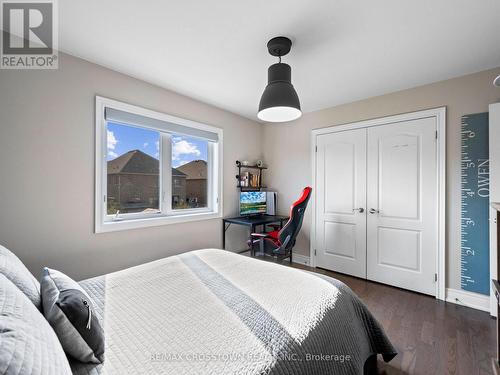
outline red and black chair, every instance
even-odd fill
[[[290,217],[287,223],[280,230],[276,230],[266,233],[252,233],[249,245],[250,245],[252,254],[254,256],[257,249],[262,255],[270,255],[278,257],[279,259],[290,258],[290,262],[292,262],[292,249],[295,244],[297,236],[301,228],[305,211],[311,195],[312,187],[307,187],[303,189],[301,197],[293,203],[290,209]]]

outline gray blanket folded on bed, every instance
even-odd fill
[[[208,249],[195,251],[80,282],[96,303],[95,310],[105,331],[106,343],[104,364],[95,365],[72,362],[72,370],[78,374],[204,374],[362,374],[366,360],[374,354],[381,354],[387,362],[397,354],[379,324],[358,297],[343,283],[331,278],[238,255],[225,251]]]

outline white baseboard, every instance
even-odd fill
[[[490,300],[489,296],[484,295],[472,292],[465,291],[457,289],[450,288],[446,288],[446,302],[457,304],[490,313]],[[303,255],[294,253],[292,258],[294,263],[310,266],[310,257]]]
[[[465,291],[457,289],[446,288],[446,302],[449,302],[480,310],[483,311],[490,312],[490,300],[489,296],[484,295],[472,292]]]
[[[297,254],[294,252],[292,255],[292,262],[295,263],[310,266],[310,257],[305,255]],[[248,253],[248,255],[250,254],[250,250],[246,249],[238,252],[239,253]],[[288,261],[288,258],[287,260],[284,261]]]
[[[310,265],[310,258],[311,257],[303,255],[294,253],[292,255],[292,262],[304,265]]]

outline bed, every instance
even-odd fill
[[[366,361],[376,354],[381,354],[385,361],[389,361],[397,354],[379,324],[365,306],[347,286],[332,278],[220,250],[206,249],[186,253],[79,282],[94,300],[96,313],[105,331],[106,347],[104,364],[99,365],[70,362],[74,374],[276,374],[363,374]]]

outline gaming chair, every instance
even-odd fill
[[[312,187],[307,187],[303,189],[300,198],[291,205],[290,212],[290,217],[287,223],[280,230],[276,230],[266,233],[252,233],[249,243],[251,249],[252,255],[255,255],[255,251],[258,250],[263,254],[276,256],[281,259],[289,257],[292,263],[292,249],[295,244],[297,236],[301,228],[305,211],[311,195]]]

